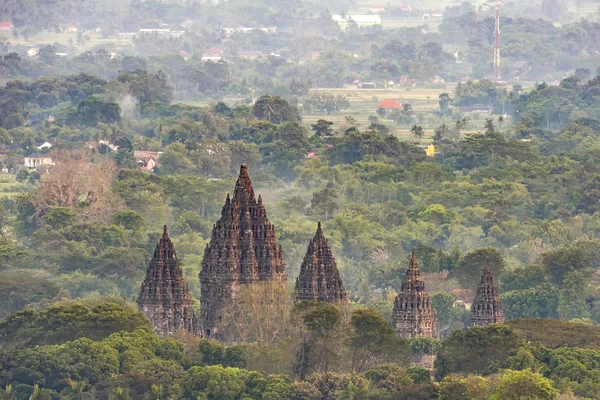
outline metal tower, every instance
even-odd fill
[[[494,79],[497,83],[501,81],[501,65],[500,48],[501,44],[500,21],[500,13],[501,7],[500,3],[496,4],[495,28],[494,37],[495,37],[494,44],[494,59],[493,63],[494,73]]]

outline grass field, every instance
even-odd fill
[[[433,134],[434,129],[443,122],[452,123],[452,121],[443,121],[433,113],[439,109],[438,101],[440,93],[454,93],[455,84],[447,84],[442,88],[380,89],[313,89],[317,91],[324,91],[329,93],[346,95],[350,102],[350,107],[333,115],[319,114],[304,116],[303,122],[310,125],[320,119],[325,119],[334,123],[334,129],[341,127],[345,124],[345,118],[350,115],[363,127],[369,124],[368,116],[378,116],[376,112],[377,105],[384,99],[393,99],[402,104],[407,103],[411,104],[416,122],[425,128],[425,136],[421,142],[429,142]],[[380,117],[380,122],[384,123],[393,133],[403,139],[410,138],[410,126],[397,125],[394,121]],[[486,119],[482,116],[477,119],[472,119],[466,131],[471,132],[482,131]]]
[[[129,39],[106,38],[102,37],[101,33],[87,31],[82,33],[82,36],[88,39],[78,40],[78,32],[63,32],[59,33],[51,31],[45,31],[25,38],[21,35],[17,37],[4,32],[0,35],[0,39],[6,40],[15,45],[33,46],[38,45],[50,45],[58,43],[68,46],[74,49],[77,54],[97,47],[107,46],[111,49],[116,48],[121,49],[133,47],[133,42]]]
[[[16,179],[16,175],[12,174],[0,174],[0,198],[6,197],[11,198],[21,193],[27,192],[29,188],[27,184],[23,183],[19,183]]]

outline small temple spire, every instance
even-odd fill
[[[501,324],[505,322],[505,318],[498,288],[495,282],[489,259],[484,269],[475,297],[471,306],[471,326],[485,326],[491,324]]]
[[[179,330],[195,331],[192,298],[187,285],[183,277],[183,273],[175,254],[173,244],[168,235],[167,225],[163,226],[163,235],[157,245],[152,259],[149,264],[146,276],[137,299],[138,308],[149,320],[154,331],[161,336],[167,337]]]
[[[249,176],[248,171],[248,166],[246,164],[242,164],[240,168],[240,172],[239,176],[242,177],[247,177]]]
[[[436,313],[432,305],[419,269],[414,249],[413,249],[409,265],[399,293],[395,300],[393,314],[393,326],[398,336],[406,338],[411,338],[419,336],[437,337],[438,333],[438,325]]]
[[[296,299],[299,301],[308,301],[312,300],[321,301],[332,303],[347,301],[346,294],[336,263],[336,261],[326,240],[319,221],[314,238],[310,241],[301,268],[300,273],[297,279],[295,289]]]

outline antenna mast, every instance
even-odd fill
[[[500,48],[501,44],[500,21],[500,14],[501,6],[499,2],[496,5],[495,29],[494,38],[495,36],[494,45],[494,59],[493,63],[494,73],[494,79],[497,83],[501,82],[501,67]]]

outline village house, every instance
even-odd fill
[[[158,151],[142,150],[134,150],[134,157],[138,166],[141,170],[148,171],[153,171],[154,167],[159,165],[158,160],[162,152]]]
[[[43,166],[47,166],[54,165],[51,157],[50,156],[38,153],[35,153],[24,157],[24,164],[26,168],[31,169],[38,169]]]
[[[153,158],[151,158],[147,160],[140,160],[136,161],[137,164],[140,169],[144,171],[153,171],[154,167],[155,167],[159,165],[157,161]]]
[[[375,6],[371,6],[369,9],[370,12],[376,14],[385,12],[385,6],[381,5],[373,5]]]
[[[39,146],[35,146],[37,147],[37,149],[41,150],[46,149],[50,149],[53,145],[49,142],[47,141],[45,142]]]
[[[188,61],[191,58],[192,54],[182,49],[179,53],[180,55],[184,60],[184,61]]]
[[[393,99],[384,99],[377,107],[377,113],[382,116],[384,116],[391,110],[397,110],[401,111],[403,110],[403,106],[395,100]]]
[[[76,26],[73,24],[59,24],[59,30],[62,32],[77,32],[78,30],[77,26]]]
[[[136,161],[141,160],[147,160],[145,161],[152,159],[158,160],[160,156],[163,152],[161,151],[139,150],[134,150],[134,157]]]
[[[168,37],[178,38],[184,35],[186,31],[173,31],[167,28],[141,28],[143,29],[139,29],[138,34],[141,35],[154,35]]]
[[[135,38],[138,34],[139,33],[133,32],[121,32],[116,34],[119,39],[131,39]]]
[[[277,32],[277,28],[273,26],[269,27],[246,27],[239,25],[228,25],[222,28],[222,32],[228,37],[235,33],[250,33],[254,31],[261,31],[265,33],[273,33]]]
[[[332,20],[337,23],[342,30],[344,30],[351,24],[355,24],[359,27],[373,26],[377,25],[381,25],[381,16],[377,14],[378,15],[347,15],[343,16],[339,15],[333,15]]]
[[[220,61],[222,58],[223,53],[223,49],[213,47],[205,51],[202,55],[201,60],[204,61]]]
[[[475,104],[475,105],[459,107],[459,111],[462,113],[467,114],[479,113],[480,114],[486,114],[491,115],[492,112],[491,107],[480,104]]]
[[[36,56],[39,54],[39,47],[37,46],[29,48],[26,52],[27,56],[31,57]]]
[[[0,21],[0,31],[12,31],[14,28],[12,21]]]
[[[188,28],[190,28],[195,22],[195,21],[189,18],[185,18],[180,24],[179,26],[185,29]]]
[[[456,289],[451,292],[456,296],[456,300],[452,303],[454,308],[460,308],[468,310],[472,309],[471,308],[471,304],[473,300],[473,295],[471,289]]]

